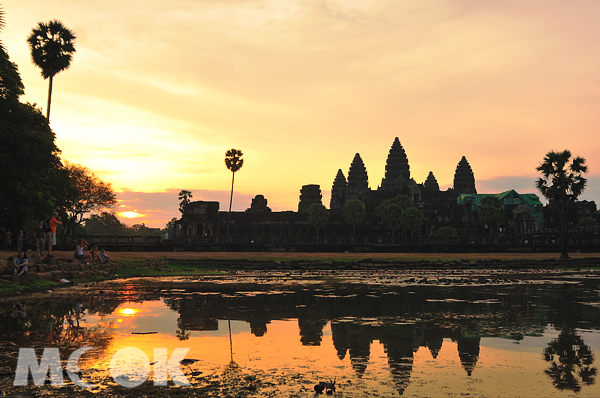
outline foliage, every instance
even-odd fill
[[[175,237],[174,230],[175,223],[177,220],[178,219],[174,217],[164,226],[166,227],[161,230],[161,235],[165,235],[167,232],[169,235],[169,237]]]
[[[415,207],[410,207],[405,209],[402,213],[401,218],[403,227],[410,231],[411,237],[413,233],[418,231],[421,226],[423,222],[423,213]]]
[[[161,236],[161,229],[159,228],[155,228],[147,227],[144,222],[140,224],[135,224],[131,226],[131,228],[132,234],[142,236]]]
[[[73,238],[76,226],[81,225],[86,214],[114,208],[117,203],[116,196],[112,189],[111,184],[103,181],[86,167],[82,165],[68,162],[64,164],[69,173],[72,183],[77,192],[63,205],[62,211],[64,218],[62,232],[63,243],[66,244],[67,237]]]
[[[361,200],[353,199],[346,202],[343,207],[343,217],[345,222],[353,226],[353,237],[355,234],[355,226],[363,222],[365,215],[366,209],[364,204]]]
[[[188,190],[181,190],[178,195],[179,201],[180,199],[179,211],[183,214],[185,207],[190,203],[190,199],[194,198],[193,197],[192,192]]]
[[[399,204],[402,209],[402,210],[406,209],[410,207],[415,207],[415,205],[413,201],[406,195],[397,195],[394,200]]]
[[[389,199],[382,202],[379,208],[381,219],[392,232],[392,234],[400,228],[402,221],[402,213],[403,209],[396,199]]]
[[[501,200],[496,196],[486,196],[481,199],[481,206],[477,210],[478,217],[481,222],[489,226],[491,231],[496,229],[492,228],[503,219],[503,204]]]
[[[92,214],[89,219],[85,219],[85,233],[92,235],[113,235],[111,236],[127,235],[131,232],[128,226],[120,221],[113,212],[106,212],[106,211],[99,214]]]
[[[579,227],[585,228],[590,227],[594,227],[598,226],[598,222],[594,218],[590,217],[586,217],[579,220]]]
[[[55,144],[55,136],[41,112],[35,105],[20,103],[19,98],[24,92],[22,81],[15,64],[11,62],[6,52],[0,48],[0,161],[2,168],[0,175],[0,224],[14,230],[22,228],[36,220],[46,219],[54,210],[55,202],[68,191],[68,177],[62,168],[59,156],[60,151]]]
[[[69,68],[75,49],[74,44],[75,36],[73,32],[65,27],[59,20],[53,20],[47,23],[39,22],[37,26],[33,28],[27,40],[31,51],[32,62],[41,69],[41,73],[44,79],[50,78],[49,83],[49,87],[47,113],[46,117],[49,118],[53,77],[58,73]]]
[[[436,237],[441,239],[442,242],[449,243],[455,242],[458,235],[457,230],[453,227],[445,226],[439,228],[436,233]]]
[[[241,150],[231,149],[226,152],[225,162],[227,169],[234,173],[241,169],[243,165],[244,161],[242,158],[243,154]]]
[[[588,170],[585,158],[577,156],[572,158],[571,152],[568,150],[561,152],[557,152],[551,151],[546,154],[543,161],[536,169],[542,175],[536,182],[536,188],[548,199],[550,204],[558,209],[561,214],[561,258],[568,258],[565,233],[566,222],[565,217],[565,212],[577,199],[582,194],[586,187],[587,181],[584,175]]]
[[[319,237],[319,230],[324,227],[327,222],[329,218],[329,212],[323,204],[319,203],[313,203],[308,210],[309,217],[308,218],[308,222],[312,225],[317,229],[317,241]]]
[[[554,387],[562,391],[567,390],[575,392],[580,392],[582,385],[594,385],[597,372],[597,368],[593,367],[594,358],[593,353],[589,346],[585,344],[582,338],[576,334],[574,330],[566,328],[560,334],[557,338],[552,340],[544,350],[543,354],[545,361],[550,362],[550,367],[544,371],[552,380]]]

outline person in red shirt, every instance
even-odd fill
[[[56,243],[56,229],[57,225],[62,225],[62,222],[61,222],[57,212],[54,212],[52,217],[49,221],[50,232],[48,234],[48,256],[53,257],[52,251],[52,247],[57,244]]]

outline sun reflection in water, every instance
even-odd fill
[[[124,308],[119,310],[119,314],[125,316],[132,316],[139,312],[139,309],[128,308]]]

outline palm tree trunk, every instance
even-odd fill
[[[48,97],[47,104],[47,114],[46,116],[49,121],[49,119],[51,103],[52,88],[53,82],[53,76],[50,76],[49,81]]]
[[[565,209],[562,209],[561,212],[561,254],[560,258],[563,259],[568,259],[569,257],[567,250],[566,242],[565,237],[566,239],[566,230],[565,226],[566,222],[566,218]]]
[[[229,237],[230,218],[231,214],[232,204],[233,194],[234,184],[234,180],[235,172],[232,172],[232,183],[230,199],[229,211],[228,215],[227,230],[227,237]]]

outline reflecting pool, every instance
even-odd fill
[[[96,348],[83,355],[79,363],[81,379],[94,386],[85,393],[130,395],[165,395],[171,389],[185,395],[226,396],[314,396],[315,383],[336,381],[334,396],[352,397],[379,396],[600,396],[600,388],[596,382],[598,363],[595,355],[600,349],[600,301],[595,277],[570,280],[543,280],[506,283],[465,283],[461,280],[444,283],[373,283],[366,281],[320,280],[241,280],[205,283],[198,281],[166,279],[93,287],[75,293],[42,295],[27,303],[5,305],[2,331],[7,349],[3,356],[4,385],[11,393],[52,387],[11,387],[16,364],[16,347],[35,347],[39,357],[43,347],[59,347],[63,361],[76,349],[87,345]],[[153,366],[155,348],[166,348],[169,357],[176,348],[189,348],[180,368],[191,386],[176,386],[170,379],[166,387],[154,386],[152,370],[146,383],[132,389],[122,388],[111,375],[111,360],[118,351],[130,347],[143,351]],[[52,389],[59,394],[62,388],[78,388],[65,378],[66,386]]]

